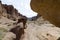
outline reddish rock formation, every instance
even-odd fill
[[[32,10],[43,16],[44,18],[50,21],[50,22],[58,27],[60,27],[60,0],[31,0],[31,4],[30,2]]]

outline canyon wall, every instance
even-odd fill
[[[48,20],[49,21],[53,24],[58,27],[60,27],[60,0],[31,0],[30,6],[31,4],[31,9],[44,17],[44,19]]]
[[[57,27],[52,24],[47,20],[44,19],[43,16],[38,14],[37,16],[30,18],[28,18],[24,16],[19,13],[18,13],[17,9],[15,9],[12,5],[2,4],[0,1],[0,40],[60,40],[60,28]]]
[[[20,39],[23,34],[24,36],[24,31],[27,19],[27,17],[26,17],[21,14],[17,12],[19,11],[12,6],[13,5],[2,4],[1,0],[0,3],[0,40],[19,40]]]

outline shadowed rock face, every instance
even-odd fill
[[[19,21],[15,24],[18,24],[22,22],[23,24],[23,28],[22,28],[19,26],[17,26],[11,29],[10,32],[14,32],[12,33],[16,34],[16,38],[13,40],[20,40],[21,37],[24,33],[24,29],[26,29],[25,24],[26,26],[27,19],[22,18],[17,20]]]
[[[16,36],[17,37],[13,40],[20,40],[21,37],[24,33],[24,28],[20,28],[20,26],[16,26],[16,27],[10,30],[10,32],[13,32]]]
[[[36,12],[43,16],[43,17],[49,21],[53,24],[59,27],[60,27],[60,0],[31,0],[30,6],[31,4],[31,9]]]

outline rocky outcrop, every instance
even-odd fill
[[[60,40],[60,28],[59,28],[55,26],[49,22],[47,20],[43,19],[43,17],[38,14],[39,15],[31,18],[30,19],[32,20],[26,20],[28,19],[27,18],[19,13],[18,12],[12,5],[10,5],[2,4],[0,1],[0,40]],[[27,25],[27,29],[26,27]],[[27,21],[27,24],[26,22]]]
[[[46,19],[56,26],[59,27],[60,27],[60,0],[31,0],[31,4],[30,2],[31,6],[31,9],[41,15]]]
[[[28,19],[27,24],[27,29],[25,29],[25,36],[23,40],[60,40],[60,28],[57,27],[52,24],[48,21],[44,19],[43,18],[42,16],[40,17],[36,20],[34,21],[29,21]]]
[[[25,25],[26,25],[27,18],[19,13],[18,12],[12,5],[2,4],[2,2],[0,1],[0,32],[2,36],[4,34],[5,35],[0,37],[0,40],[6,40],[6,37],[9,38],[11,37],[11,39],[7,39],[7,40],[20,40],[21,36],[24,35],[24,29],[26,28]],[[5,31],[1,31],[2,30],[4,29]],[[10,32],[12,32],[11,34]],[[2,37],[3,39],[1,39]],[[6,33],[8,33],[6,34]],[[1,32],[2,32],[2,33]],[[9,36],[8,36],[9,35]]]

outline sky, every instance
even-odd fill
[[[32,17],[37,15],[37,13],[32,11],[30,5],[30,1],[32,0],[1,0],[3,4],[11,5],[15,6],[13,7],[15,8],[19,11],[18,12],[28,17]]]

